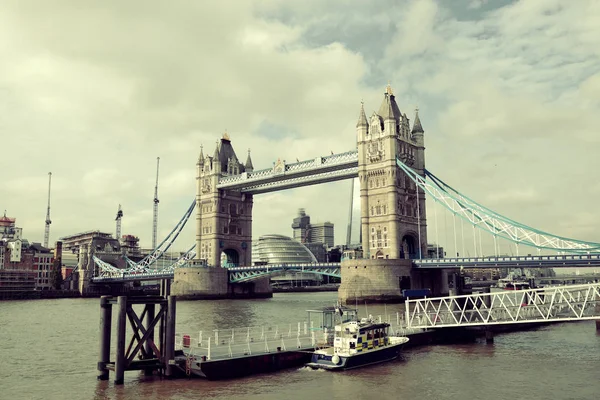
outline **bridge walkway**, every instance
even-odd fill
[[[522,290],[497,292],[445,297],[406,300],[405,305],[407,327],[420,329],[455,327],[495,325],[522,323],[574,321],[600,319],[600,283],[593,284],[560,286]]]

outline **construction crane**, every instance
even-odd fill
[[[158,209],[159,200],[158,197],[158,189],[159,167],[159,163],[160,157],[157,157],[156,181],[155,188],[154,196],[153,220],[152,244],[152,249],[156,249],[157,241],[157,231]]]
[[[48,174],[49,177],[48,194],[47,213],[45,223],[45,229],[43,246],[47,248],[48,248],[49,242],[49,234],[51,221],[50,216],[50,207],[51,185],[51,178],[52,174],[50,171]]]
[[[116,221],[116,239],[119,240],[120,240],[121,236],[121,220],[123,216],[123,212],[120,204],[119,203],[118,210],[115,221]]]

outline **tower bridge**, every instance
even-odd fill
[[[212,156],[201,149],[196,165],[196,198],[174,231],[141,263],[128,262],[127,271],[98,259],[94,261],[97,271],[92,281],[131,280],[153,274],[173,278],[173,293],[188,298],[215,298],[235,296],[271,296],[267,273],[290,266],[251,267],[252,215],[255,195],[270,192],[346,179],[357,178],[360,186],[361,232],[362,257],[344,260],[338,265],[306,267],[318,273],[340,275],[343,280],[338,293],[342,302],[399,298],[403,288],[430,288],[434,294],[448,294],[449,273],[461,267],[504,266],[586,266],[599,264],[600,244],[565,238],[547,233],[516,222],[499,214],[463,195],[426,169],[424,131],[417,109],[412,125],[406,113],[401,112],[392,89],[387,85],[379,109],[368,116],[362,103],[356,127],[356,149],[291,163],[278,159],[271,168],[254,170],[249,150],[245,162],[240,160],[227,133],[218,141]],[[434,216],[434,230],[429,231],[425,203],[426,196],[452,215],[454,230],[454,250],[458,253],[456,222],[472,227],[475,257],[426,259],[429,232],[437,234],[437,221]],[[192,214],[195,218],[195,245],[169,267],[160,271],[151,266],[172,244]],[[494,257],[483,257],[481,231],[493,239]],[[514,244],[517,257],[499,255],[499,240]],[[519,244],[538,249],[538,256],[518,257]],[[552,250],[560,253],[555,256],[540,255],[541,250]],[[479,233],[479,249],[477,245],[476,229]]]

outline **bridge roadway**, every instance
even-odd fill
[[[532,256],[515,256],[476,258],[453,258],[412,260],[416,269],[444,269],[467,268],[532,268],[583,267],[600,267],[600,254],[556,255]],[[337,277],[341,277],[340,263],[308,263],[306,264],[289,264],[242,267],[231,267],[227,268],[230,273],[230,283],[249,281],[267,275],[280,272],[308,272]],[[174,275],[172,271],[129,272],[125,269],[122,272],[105,274],[107,275],[92,278],[93,283],[110,283],[151,280],[172,279]]]

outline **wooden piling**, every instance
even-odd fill
[[[126,361],[125,356],[125,338],[127,318],[127,296],[119,296],[117,304],[118,313],[117,326],[117,341],[115,367],[115,377],[114,384],[124,384],[124,379],[125,365]]]
[[[164,351],[165,359],[165,376],[170,379],[173,375],[173,367],[172,363],[174,359],[175,343],[175,333],[176,311],[176,296],[168,296],[168,303],[166,328],[165,337],[165,353]]]
[[[111,296],[102,296],[100,303],[101,310],[100,319],[100,333],[98,371],[99,371],[98,380],[109,380],[109,370],[105,367],[110,361],[111,328],[112,316],[112,304],[108,303]]]
[[[155,304],[146,304],[146,328],[150,327],[151,324],[155,317]],[[146,341],[145,348],[146,354],[154,354],[152,347],[149,341]],[[148,339],[153,342],[155,336],[154,332],[154,328],[152,328],[148,336]],[[143,372],[147,375],[152,375],[153,371],[152,369],[147,369]]]

